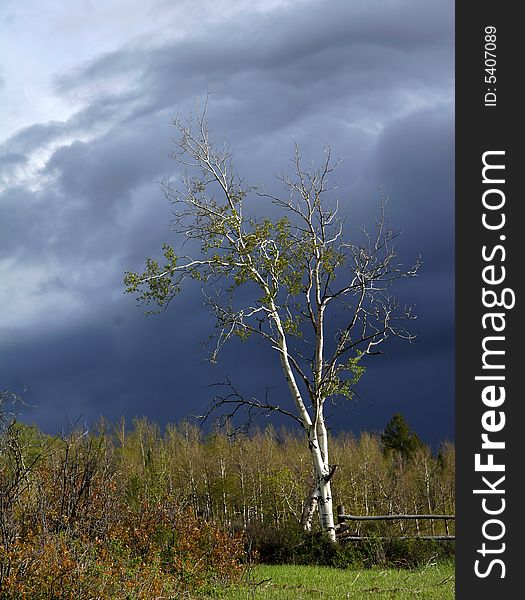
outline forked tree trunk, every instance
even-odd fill
[[[304,531],[310,532],[312,528],[313,517],[316,509],[318,509],[320,525],[323,532],[326,532],[332,541],[336,542],[335,525],[333,515],[333,503],[331,491],[330,473],[327,475],[316,476],[317,482],[307,497],[304,504],[301,520],[301,524]]]
[[[324,421],[321,398],[317,398],[317,419],[313,421],[307,409],[296,381],[290,361],[285,332],[277,309],[272,299],[271,304],[271,314],[279,334],[279,344],[280,360],[290,391],[298,412],[298,418],[307,432],[308,442],[313,463],[317,491],[317,501],[321,530],[326,533],[332,541],[336,541],[330,480],[333,473],[328,464],[328,454],[327,433]],[[319,364],[322,364],[322,335],[319,339],[317,351],[319,358]],[[319,318],[322,319],[322,312]],[[269,292],[267,287],[265,291]]]
[[[318,508],[320,523],[322,531],[326,532],[332,541],[336,541],[334,518],[333,517],[333,504],[331,488],[331,479],[335,470],[335,466],[331,467],[328,462],[328,435],[324,418],[322,401],[318,400],[320,407],[317,418],[316,435],[315,443],[311,445],[313,459],[317,485],[319,490],[318,501]]]
[[[321,451],[317,434],[313,433],[309,438],[309,445],[313,463],[315,480],[315,484],[305,502],[301,521],[304,531],[311,531],[313,516],[317,507],[321,530],[326,533],[333,542],[336,541],[334,517],[333,516],[333,503],[331,489],[331,480],[335,467],[330,468],[327,459],[327,449],[323,441],[323,445],[325,452]]]
[[[319,493],[318,486],[314,485],[313,489],[311,491],[308,495],[305,501],[304,505],[301,519],[301,523],[303,530],[307,532],[311,532],[312,526],[313,517],[318,505],[318,499]]]

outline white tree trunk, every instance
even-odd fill
[[[278,312],[272,300],[271,305],[271,314],[279,333],[279,346],[275,349],[279,350],[281,363],[288,385],[296,406],[299,417],[308,435],[308,441],[312,458],[316,483],[318,491],[317,501],[321,530],[327,533],[332,541],[336,541],[330,478],[330,468],[328,464],[327,434],[322,411],[322,403],[318,404],[317,418],[314,423],[309,414],[296,381],[289,359],[286,337]],[[322,351],[322,338],[321,337],[320,345]],[[322,352],[319,355],[322,362]]]
[[[322,475],[320,477],[316,475],[316,485],[306,499],[302,515],[301,522],[304,531],[311,532],[313,517],[316,509],[318,509],[321,530],[327,533],[332,541],[336,542],[335,527],[333,516],[333,504],[331,494],[331,485],[330,481],[326,481],[326,476]]]
[[[336,540],[335,527],[333,515],[333,504],[331,492],[331,481],[326,481],[323,479],[320,485],[320,493],[318,501],[318,508],[320,523],[322,530],[326,532],[331,540],[331,541],[335,542]]]
[[[323,469],[321,473],[316,473],[318,495],[317,496],[317,505],[321,530],[326,533],[332,541],[336,542],[335,525],[333,515],[333,505],[331,489],[331,482],[327,480],[328,474],[327,470]]]
[[[309,444],[313,462],[317,493],[317,505],[321,530],[326,533],[332,541],[336,541],[334,518],[333,517],[333,505],[330,480],[331,474],[327,454],[323,454],[316,431],[312,428],[309,438]]]
[[[317,485],[315,485],[312,490],[307,497],[304,504],[301,520],[301,524],[304,531],[311,532],[312,526],[313,516],[318,505],[319,490]]]

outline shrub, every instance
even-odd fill
[[[182,509],[179,503],[167,493],[131,498],[126,494],[127,478],[120,472],[111,447],[105,438],[73,433],[68,438],[58,439],[49,452],[40,452],[29,470],[23,470],[28,452],[34,454],[34,444],[27,445],[25,430],[12,426],[4,432],[9,452],[3,453],[0,468],[0,596],[1,600],[77,600],[81,598],[96,598],[100,600],[149,600],[156,597],[177,598],[204,594],[217,587],[240,581],[242,574],[243,541],[240,536],[227,533],[220,525],[198,520],[191,509]]]
[[[174,598],[189,590],[196,594],[206,593],[215,587],[239,581],[242,575],[243,540],[238,536],[233,537],[214,525],[197,521],[191,512],[176,511],[165,505],[144,505],[140,512],[123,509],[122,518],[105,539],[89,537],[76,531],[46,532],[27,532],[25,538],[14,543],[9,550],[0,548],[0,562],[4,565],[5,577],[0,586],[2,600],[29,599],[52,599],[76,600],[80,598],[96,597],[101,600],[148,599],[161,596]]]
[[[255,524],[248,528],[246,536],[251,546],[257,553],[260,562],[271,564],[293,564],[344,567],[361,563],[360,556],[353,546],[347,545],[335,544],[325,535],[320,532],[305,533],[297,523],[289,523],[284,526],[280,527]]]
[[[455,549],[454,542],[411,539],[388,538],[368,532],[368,539],[360,540],[349,540],[334,544],[322,532],[304,533],[298,524],[290,523],[281,527],[254,524],[246,531],[246,539],[252,552],[255,552],[261,562],[269,564],[294,564],[327,566],[343,568],[351,566],[369,567],[378,566],[402,568],[412,568],[425,565],[432,561],[448,559],[454,556]]]

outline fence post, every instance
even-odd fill
[[[343,505],[338,505],[337,510],[337,522],[339,525],[343,523],[344,523],[344,518],[341,517],[345,514],[345,510]]]

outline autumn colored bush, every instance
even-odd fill
[[[127,475],[106,433],[91,435],[76,431],[65,437],[54,439],[52,444],[39,432],[18,424],[3,431],[5,451],[0,460],[0,500],[2,508],[0,535],[0,596],[1,600],[30,599],[53,599],[76,600],[83,598],[110,600],[196,597],[218,587],[239,581],[243,571],[242,562],[244,547],[241,536],[228,533],[219,526],[196,517],[191,507],[183,506],[170,493],[129,496]],[[24,468],[30,455],[34,455],[30,470]]]
[[[239,580],[242,574],[241,560],[243,553],[242,539],[232,536],[209,524],[200,523],[190,514],[179,513],[174,517],[163,507],[144,506],[140,514],[124,514],[123,522],[104,539],[76,535],[71,531],[56,533],[32,533],[23,540],[17,540],[8,551],[0,550],[0,562],[10,565],[1,584],[0,597],[7,600],[12,598],[45,599],[57,598],[76,600],[80,598],[119,599],[137,598],[147,600],[158,597],[178,598],[189,590],[196,595]]]

